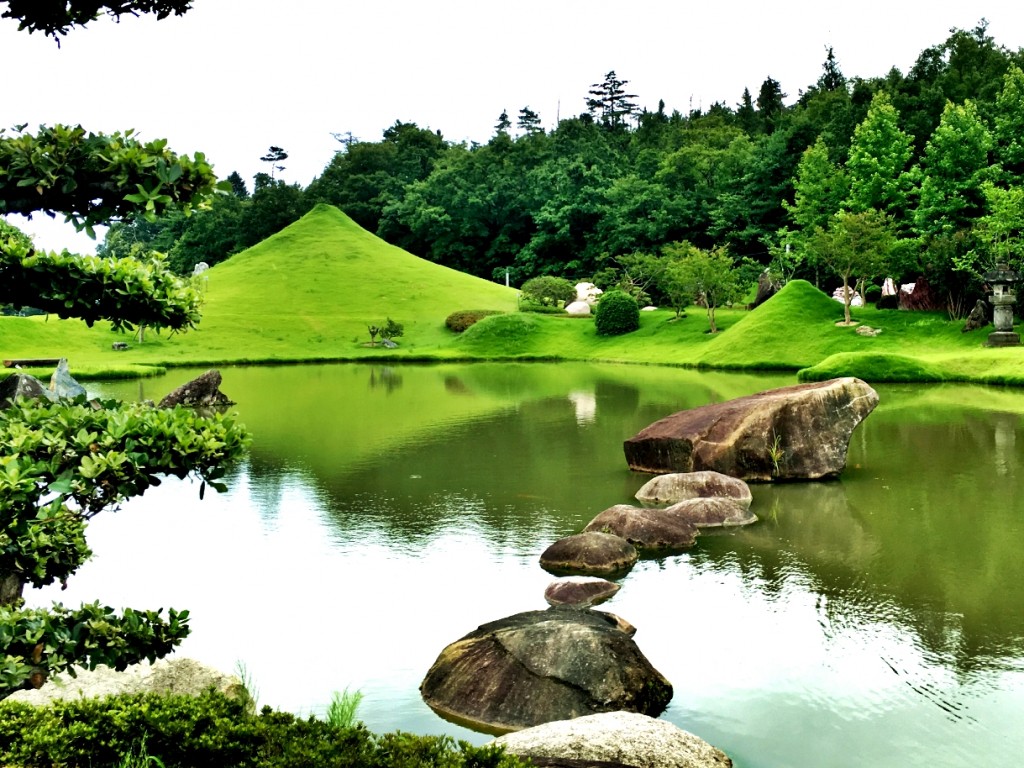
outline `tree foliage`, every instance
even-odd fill
[[[31,32],[41,31],[56,38],[67,34],[72,27],[83,26],[105,14],[117,20],[124,14],[136,15],[151,13],[162,19],[172,15],[182,15],[191,9],[193,0],[62,0],[58,3],[51,0],[5,0],[2,4],[7,6],[0,17],[19,20],[19,29]]]
[[[103,663],[122,669],[131,662],[164,656],[188,633],[187,612],[126,609],[121,613],[95,603],[71,610],[60,604],[40,609],[24,609],[23,588],[65,581],[91,555],[84,537],[88,519],[159,484],[161,475],[198,478],[201,498],[207,484],[220,491],[227,466],[240,456],[247,438],[244,431],[225,416],[203,417],[188,409],[159,409],[147,404],[123,405],[113,402],[84,402],[84,396],[75,401],[18,400],[0,412],[0,699],[22,687],[38,687],[52,674],[82,663],[90,668]],[[142,143],[130,131],[106,136],[60,125],[27,135],[20,126],[11,137],[0,132],[0,208],[1,212],[61,214],[85,231],[114,219],[153,218],[169,213],[186,216],[216,190],[216,178],[202,155],[181,158],[167,150],[164,140]],[[160,256],[104,258],[37,252],[27,238],[5,227],[0,236],[0,302],[28,303],[67,317],[110,320],[115,329],[139,323],[184,330],[198,322],[199,295],[189,284],[169,272]],[[23,13],[24,27],[62,34],[68,25],[87,23],[101,7],[114,14],[142,11],[167,15],[172,3],[59,4],[63,17],[44,16],[56,7],[51,3],[26,5],[10,2],[8,14]]]
[[[732,258],[724,246],[708,251],[684,242],[667,245],[663,252],[669,263],[666,272],[666,288],[674,293],[680,294],[673,304],[685,303],[686,297],[706,307],[710,333],[718,333],[714,312],[718,307],[735,302],[741,297],[743,289],[739,273]]]

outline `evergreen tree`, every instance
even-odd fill
[[[589,97],[585,102],[591,116],[607,128],[618,128],[626,125],[627,118],[637,113],[639,107],[631,100],[638,98],[636,94],[627,93],[625,87],[629,81],[619,79],[614,70],[608,72],[602,82],[592,84],[589,92]]]
[[[524,106],[519,112],[517,123],[517,128],[525,134],[530,135],[542,132],[541,120],[538,114],[527,106]]]
[[[784,110],[784,99],[786,95],[781,90],[780,82],[768,76],[762,83],[756,103],[758,117],[764,133],[771,134],[776,129],[779,120]]]
[[[758,121],[751,94],[748,88],[744,88],[740,103],[737,105],[736,114],[736,121],[740,128],[750,135],[752,135],[758,131]]]
[[[507,134],[511,124],[507,111],[503,110],[499,116],[498,121],[494,129],[496,134]]]
[[[827,55],[826,60],[823,65],[823,72],[816,84],[819,90],[830,92],[846,88],[846,78],[842,73],[835,58],[833,49],[830,45],[827,50]]]

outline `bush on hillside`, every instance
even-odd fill
[[[621,291],[616,290],[603,294],[598,304],[595,319],[596,330],[598,335],[620,335],[634,331],[639,328],[639,306],[635,298]]]
[[[568,302],[572,301],[576,295],[576,290],[574,285],[564,278],[549,276],[528,279],[521,287],[521,292],[524,299],[533,303],[548,307],[553,306],[561,308]]]
[[[445,326],[450,330],[456,333],[461,333],[474,324],[483,318],[491,315],[502,314],[497,310],[461,310],[452,313],[445,319]]]
[[[200,696],[145,694],[116,696],[99,699],[69,699],[44,707],[8,702],[0,706],[0,765],[27,768],[52,768],[56,766],[81,766],[128,765],[127,758],[148,755],[147,761],[169,768],[307,768],[350,768],[357,766],[448,768],[518,768],[526,764],[494,747],[476,747],[444,737],[391,733],[376,735],[361,725],[345,729],[314,718],[303,719],[265,707],[259,715],[252,714],[244,703],[211,691]]]

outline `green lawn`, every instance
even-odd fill
[[[321,205],[287,229],[206,272],[204,318],[198,329],[181,334],[147,332],[142,344],[99,323],[93,329],[78,321],[51,318],[0,318],[0,359],[68,357],[73,374],[81,378],[146,375],[170,366],[309,361],[540,359],[613,361],[735,370],[799,370],[805,380],[852,374],[869,381],[962,381],[1024,385],[1024,348],[990,349],[983,346],[988,329],[966,334],[939,313],[854,309],[854,318],[883,332],[868,338],[835,323],[842,318],[842,306],[804,281],[792,281],[778,295],[754,311],[720,308],[716,317],[721,332],[711,336],[704,310],[693,306],[679,321],[669,309],[641,313],[640,330],[620,337],[597,337],[592,319],[518,313],[516,291],[428,262],[381,241],[333,207]],[[406,328],[396,350],[368,346],[367,325],[383,323],[389,316]],[[485,318],[459,336],[445,329],[444,320],[451,312],[467,309],[491,309],[506,313]],[[112,341],[129,340],[128,351],[112,351]]]

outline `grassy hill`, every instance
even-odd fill
[[[80,322],[43,318],[0,318],[0,358],[68,357],[76,377],[137,376],[179,365],[360,360],[582,360],[658,364],[737,370],[768,369],[798,371],[805,380],[852,374],[870,381],[967,381],[1024,385],[1024,348],[989,349],[982,346],[988,330],[964,334],[940,313],[885,311],[868,307],[854,310],[854,318],[883,332],[868,338],[835,323],[842,318],[842,306],[805,281],[794,281],[755,311],[719,309],[717,319],[721,332],[711,336],[703,310],[693,307],[678,321],[668,309],[642,313],[640,330],[620,337],[599,337],[591,319],[517,313],[517,291],[425,261],[388,244],[358,226],[337,209],[322,204],[288,228],[207,271],[202,324],[185,334],[146,334],[144,344],[130,340],[130,350],[113,352],[111,342],[126,339],[99,322],[92,330]],[[381,324],[389,317],[406,328],[396,350],[368,346],[367,324]],[[459,336],[445,329],[444,320],[452,311],[487,308],[505,313],[485,318]]]

